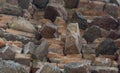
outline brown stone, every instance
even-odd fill
[[[57,26],[51,23],[47,23],[43,25],[40,30],[41,35],[45,38],[52,38],[57,37],[56,34],[57,36],[56,32],[57,34]]]
[[[102,16],[106,14],[103,12],[103,8],[105,4],[104,2],[93,1],[91,2],[85,1],[87,2],[80,2],[78,7],[80,7],[76,10],[79,12],[83,14],[83,15],[90,16]]]
[[[17,30],[26,32],[31,33],[35,33],[36,31],[35,27],[27,20],[26,19],[22,17],[17,17],[19,18],[14,18],[13,17],[12,22],[13,23],[9,24],[10,28],[15,29]]]
[[[89,70],[90,63],[85,61],[86,62],[80,63],[78,62],[74,63],[76,62],[69,63],[64,66],[64,69],[65,73],[90,73],[90,68]]]
[[[118,39],[114,41],[116,46],[116,47],[120,47],[120,39]]]
[[[64,19],[60,17],[56,17],[56,21],[55,19],[54,24],[58,26],[58,31],[61,35],[65,35],[66,34],[67,22],[66,24],[65,20],[62,20]]]
[[[1,37],[0,40],[0,47],[4,47],[6,43]]]
[[[14,34],[24,36],[26,37],[33,38],[35,37],[35,35],[31,33],[24,32],[12,29],[6,29],[6,33],[7,32],[11,34]]]
[[[4,3],[0,5],[0,13],[3,14],[13,15],[17,16],[21,16],[22,14],[22,9],[18,6],[6,3]]]
[[[53,3],[49,3],[46,8],[45,11],[45,16],[43,16],[47,19],[49,19],[54,22],[57,16],[59,16],[63,18],[65,20],[67,20],[67,13],[64,7],[61,5]]]
[[[109,31],[111,29],[117,29],[119,24],[117,20],[111,16],[104,16],[96,18],[92,21],[91,25],[96,25],[104,29]]]
[[[119,16],[119,7],[117,5],[111,4],[109,4],[109,3],[105,5],[104,10],[105,13],[110,15],[116,18]]]
[[[6,47],[0,50],[0,56],[2,59],[9,60],[13,60],[15,56],[15,52],[13,51],[11,47],[7,46]]]
[[[19,63],[20,64],[27,66],[30,66],[31,58],[32,57],[28,54],[16,54],[15,57],[15,61]]]
[[[23,47],[23,43],[19,41],[7,41],[8,44],[12,45],[16,45],[18,47],[22,48]]]
[[[58,67],[51,64],[44,64],[42,68],[37,71],[36,73],[61,73],[61,71]]]
[[[65,0],[65,7],[68,8],[77,8],[78,4],[79,4],[79,0]]]

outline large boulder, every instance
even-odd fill
[[[76,54],[81,53],[81,48],[82,46],[80,42],[81,39],[79,31],[79,27],[77,23],[72,23],[68,25],[67,28],[66,36],[65,49],[64,50],[65,54]]]
[[[59,16],[63,18],[65,20],[67,20],[67,12],[63,6],[59,4],[53,3],[49,3],[46,8],[45,11],[45,16],[43,16],[47,19],[49,19],[53,21],[54,22],[57,16]]]

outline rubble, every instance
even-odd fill
[[[119,9],[120,1],[118,0],[0,0],[0,73],[119,73],[120,71],[120,7]]]

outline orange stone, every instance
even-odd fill
[[[1,38],[0,39],[0,47],[1,47],[5,46],[6,42]]]
[[[6,32],[13,34],[24,36],[31,38],[34,38],[36,36],[34,34],[25,32],[12,29],[6,29]]]

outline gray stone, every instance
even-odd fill
[[[78,4],[79,4],[79,0],[65,0],[65,7],[68,8],[77,8]]]
[[[32,42],[27,42],[29,43],[25,44],[23,52],[24,54],[33,53],[33,52],[36,47],[36,45]]]
[[[100,54],[103,55],[114,55],[114,54],[117,50],[117,49],[113,40],[109,38],[106,38],[98,47],[96,50],[96,56],[99,56]]]
[[[48,53],[49,43],[45,40],[43,41],[42,41],[40,45],[35,49],[34,50],[32,54],[33,56],[33,58],[38,59],[42,61],[46,58]]]
[[[41,8],[45,8],[49,0],[33,0],[33,3],[36,7]]]
[[[88,43],[92,43],[93,41],[101,36],[101,31],[100,27],[96,26],[92,26],[86,30],[83,35],[83,36]]]
[[[3,29],[0,29],[0,37],[4,38],[8,41],[20,41],[25,44],[26,43],[28,43],[30,41],[34,42],[35,41],[31,39],[23,36],[11,34],[10,33],[6,33]]]
[[[69,63],[64,66],[64,72],[67,73],[90,73],[89,66],[90,65],[86,62],[87,63],[75,63],[71,62],[73,63]]]
[[[67,34],[66,39],[64,52],[66,54],[76,54],[81,53],[81,50],[82,46],[80,42],[81,38],[79,30],[79,27],[77,23],[72,23],[67,26],[67,29],[66,36]]]
[[[22,31],[31,33],[35,33],[36,30],[34,26],[28,21],[24,18],[20,17],[16,18],[13,18],[11,24],[9,26],[14,29]]]
[[[0,58],[4,59],[5,60],[13,60],[15,56],[15,51],[9,46],[5,46],[7,47],[2,48],[0,52]]]
[[[18,5],[23,9],[28,9],[28,8],[30,4],[31,0],[18,0]]]
[[[3,14],[13,15],[17,16],[21,16],[22,14],[22,9],[18,6],[6,3],[2,3],[1,5],[0,3],[0,13]]]
[[[24,69],[26,68],[24,68],[19,64],[12,61],[10,61],[0,60],[0,73],[29,73]]]
[[[88,26],[87,20],[83,15],[78,13],[78,12],[75,11],[72,17],[72,22],[76,23],[77,21],[79,25],[79,28],[85,30]]]
[[[44,66],[35,73],[61,73],[61,70],[57,67],[50,64],[44,64],[46,65],[42,65]]]
[[[110,67],[100,66],[92,66],[91,69],[91,73],[119,73],[119,72],[118,68],[114,67]]]

